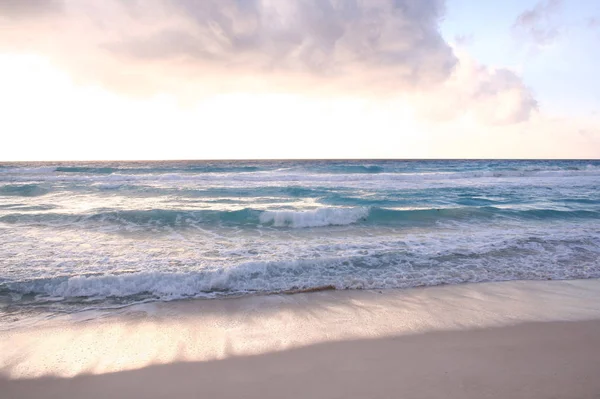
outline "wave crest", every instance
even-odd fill
[[[214,266],[188,272],[140,271],[124,273],[66,276],[17,281],[0,280],[0,295],[19,301],[23,295],[36,295],[35,301],[43,301],[49,297],[57,299],[80,298],[125,298],[125,301],[152,299],[166,300],[195,297],[210,297],[258,293],[276,293],[307,290],[326,286],[338,289],[362,289],[403,288],[486,281],[563,279],[600,277],[600,267],[596,261],[599,248],[598,241],[589,242],[589,238],[546,239],[533,236],[489,243],[469,250],[453,248],[431,252],[415,249],[394,251],[384,250],[365,255],[246,262],[222,267]],[[567,268],[552,261],[558,254],[568,258],[571,266]],[[529,265],[524,269],[519,262]]]
[[[366,220],[369,214],[369,208],[319,208],[314,210],[304,211],[279,210],[277,211],[266,211],[261,214],[259,219],[262,224],[271,224],[276,227],[292,227],[296,228],[311,227],[317,227],[353,224],[361,220]]]
[[[0,187],[0,196],[11,196],[32,197],[41,196],[47,194],[49,190],[39,185],[33,184],[26,184],[24,185],[6,185]]]
[[[467,207],[406,209],[398,209],[374,207],[326,207],[307,210],[261,210],[246,208],[235,210],[197,210],[161,209],[107,211],[100,209],[90,214],[38,213],[12,213],[0,217],[0,222],[12,224],[22,224],[33,223],[45,225],[81,225],[87,228],[105,225],[127,226],[128,228],[167,227],[183,228],[198,225],[214,225],[256,227],[261,225],[282,228],[314,228],[330,226],[342,226],[360,223],[387,225],[416,225],[436,223],[440,221],[487,221],[496,218],[551,220],[572,219],[600,219],[600,212],[592,210],[554,209],[513,209],[488,206],[476,207]]]

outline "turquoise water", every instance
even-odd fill
[[[430,285],[522,279],[567,279],[600,277],[600,161],[289,161],[36,163],[0,164],[0,302],[7,308],[47,308],[61,310],[122,305],[140,301],[269,293],[326,286],[342,289],[401,288]]]

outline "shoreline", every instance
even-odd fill
[[[146,308],[148,306],[156,306],[160,308],[164,306],[178,306],[189,302],[196,303],[219,301],[234,301],[256,300],[256,298],[278,298],[290,296],[317,294],[330,292],[334,295],[345,295],[342,293],[365,293],[391,295],[402,293],[414,293],[420,290],[434,290],[441,289],[482,286],[487,287],[522,284],[543,285],[547,283],[574,283],[590,281],[600,283],[600,277],[587,277],[589,278],[566,279],[534,279],[468,282],[452,284],[444,283],[436,285],[421,285],[405,288],[345,288],[339,289],[332,285],[325,285],[299,289],[293,289],[270,292],[252,292],[241,294],[210,297],[206,296],[188,297],[172,299],[146,299],[136,302],[117,305],[113,305],[67,310],[58,309],[50,310],[42,304],[27,309],[28,318],[22,317],[25,323],[11,322],[0,323],[0,332],[13,330],[51,323],[54,319],[67,320],[82,314],[95,313],[102,317],[109,317],[125,313],[130,309]],[[11,306],[4,304],[4,308],[0,308],[0,313]],[[19,313],[14,311],[18,318]]]
[[[580,396],[559,395],[555,397],[593,397],[587,389],[600,391],[588,374],[600,371],[600,315],[600,279],[552,281],[517,281],[424,287],[401,290],[347,290],[217,299],[146,303],[115,310],[80,312],[0,332],[0,391],[11,393],[6,397],[102,397],[106,392],[96,392],[108,383],[120,387],[131,397],[167,397],[158,394],[165,387],[178,394],[200,394],[198,383],[203,378],[216,378],[215,386],[207,390],[216,397],[239,396],[272,397],[264,390],[268,381],[284,379],[290,387],[303,385],[294,381],[293,376],[318,391],[279,392],[279,397],[339,397],[357,397],[347,391],[333,390],[321,374],[340,381],[380,381],[386,388],[369,393],[353,387],[365,397],[388,397],[399,381],[415,388],[414,397],[484,397],[480,389],[456,391],[455,396],[439,396],[451,388],[439,381],[430,381],[429,366],[441,373],[435,364],[445,364],[463,382],[475,377],[489,385],[491,397],[502,397],[498,377],[517,397],[550,398],[544,389],[575,384],[572,391]],[[497,376],[519,367],[532,373],[532,386],[517,375]],[[139,379],[154,381],[156,395],[148,395]],[[415,389],[418,384],[439,388],[428,396]],[[230,385],[228,370],[234,370],[244,382]],[[404,370],[396,380],[390,377],[398,370]],[[546,337],[542,346],[536,344],[539,337]],[[527,352],[530,359],[519,357]]]
[[[444,330],[462,330],[504,326],[533,322],[600,320],[600,279],[551,281],[516,281],[436,286],[397,290],[348,290],[229,298],[205,300],[201,299],[165,302],[149,302],[117,309],[83,311],[31,322],[0,332],[0,372],[18,378],[34,375],[73,375],[89,371],[100,373],[142,367],[152,363],[168,363],[173,361],[218,359],[231,355],[246,355],[282,350],[324,342],[413,334]],[[122,358],[121,363],[103,362],[98,367],[97,360],[108,357]],[[87,353],[85,358],[72,358],[73,349]],[[119,335],[119,341],[107,341],[106,336]],[[187,345],[199,341],[209,341],[208,345]],[[11,363],[14,358],[21,359],[17,368]],[[188,346],[181,354],[179,346]],[[149,359],[147,347],[152,349]]]

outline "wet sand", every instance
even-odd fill
[[[328,292],[208,301],[192,301],[141,305],[119,311],[82,313],[0,332],[0,398],[101,398],[105,397],[160,398],[183,397],[310,398],[600,398],[600,281],[594,280],[564,282],[519,282],[440,287],[400,291]]]

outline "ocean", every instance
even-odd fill
[[[59,313],[127,306],[139,302],[268,294],[311,289],[387,289],[496,281],[600,278],[600,161],[438,160],[356,160],[348,161],[213,161],[0,163],[0,309],[10,316],[40,310]]]

